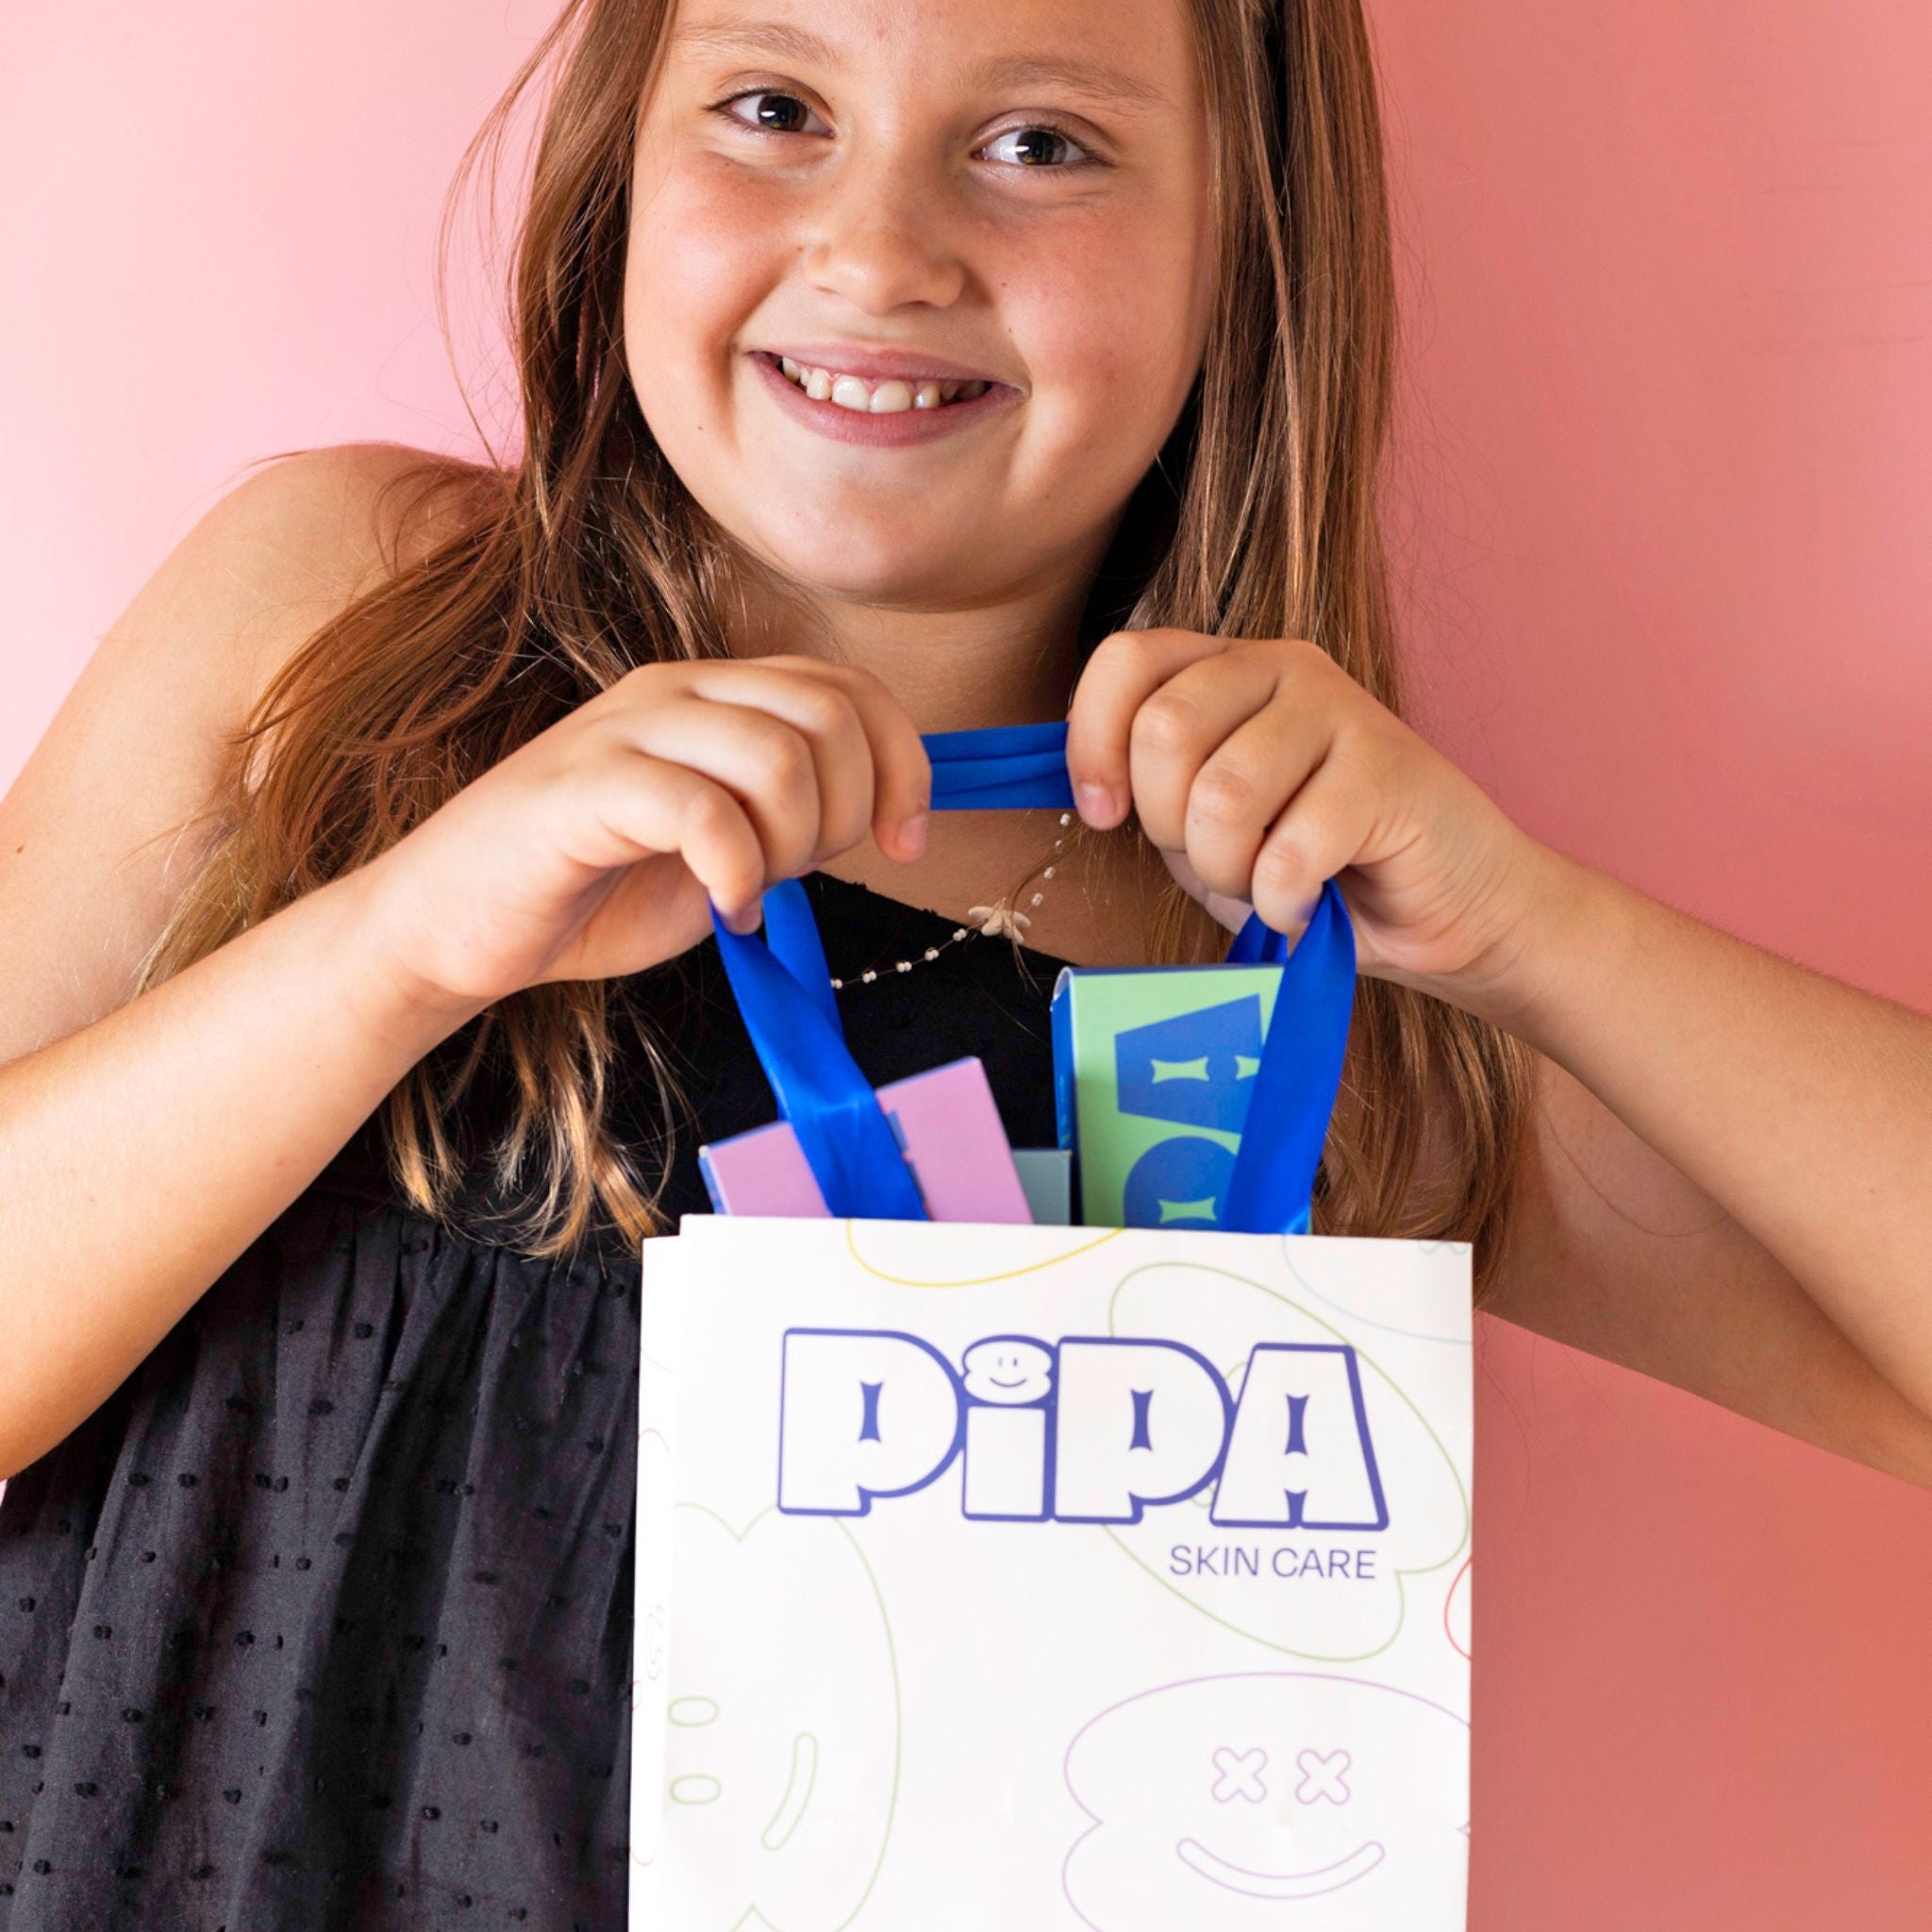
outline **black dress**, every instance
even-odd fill
[[[613,1237],[570,1261],[532,1261],[463,1222],[461,1232],[401,1206],[386,1183],[373,1122],[214,1284],[108,1404],[7,1487],[0,1507],[0,1932],[368,1932],[368,1928],[525,1926],[532,1932],[624,1932],[626,1910],[639,1257]],[[971,1052],[982,1057],[1015,1146],[1053,1144],[1048,1003],[1058,960],[976,934],[903,975],[891,968],[951,934],[941,916],[816,873],[806,879],[835,974],[883,974],[839,995],[854,1053],[875,1085]],[[676,1137],[666,1209],[708,1212],[694,1147],[773,1118],[773,1105],[709,940],[649,979],[654,1013],[677,1044],[696,1123]],[[647,1135],[641,1074],[619,1116]]]

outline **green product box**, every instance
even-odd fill
[[[1277,965],[1063,969],[1056,985],[1051,1012],[1058,1140],[1073,1153],[1078,1221],[1086,1225],[1216,1228],[1283,969]]]

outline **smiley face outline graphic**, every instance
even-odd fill
[[[860,1917],[878,1882],[893,1835],[900,1792],[903,1710],[896,1641],[880,1585],[858,1540],[838,1520],[788,1518],[772,1506],[758,1511],[740,1529],[717,1511],[696,1502],[679,1502],[674,1509],[681,1524],[704,1536],[717,1557],[734,1550],[733,1561],[786,1566],[785,1551],[798,1555],[809,1541],[842,1552],[836,1574],[854,1603],[866,1604],[865,1628],[840,1626],[852,1645],[848,1668],[867,1658],[878,1705],[864,1727],[890,1741],[881,1788],[868,1794],[869,1817],[855,1830],[850,1786],[839,1793],[830,1815],[845,1823],[827,1827],[820,1801],[838,1766],[852,1759],[824,1724],[774,1724],[762,1699],[712,1696],[718,1686],[690,1665],[691,1630],[672,1660],[673,1691],[664,1709],[668,1756],[661,1773],[662,1800],[686,1817],[717,1813],[724,1829],[757,1862],[742,1866],[735,1884],[745,1894],[711,1923],[708,1932],[780,1924],[806,1932],[841,1932]],[[763,1859],[824,1858],[831,1861],[815,1880],[809,1912],[796,1910],[798,1878]],[[741,1735],[714,1758],[700,1746],[728,1723]],[[680,1862],[716,1863],[687,1833],[679,1849]],[[746,1757],[745,1739],[759,1734],[775,1749],[754,1761]],[[759,1594],[743,1578],[730,1599],[741,1608]],[[763,1803],[744,1802],[745,1770],[764,1790]],[[792,1910],[778,1909],[770,1893],[793,1887]]]
[[[1466,1754],[1468,1721],[1447,1707],[1398,1686],[1323,1672],[1227,1672],[1158,1685],[1117,1701],[1084,1724],[1067,1746],[1062,1771],[1067,1790],[1089,1821],[1062,1861],[1062,1892],[1077,1919],[1092,1932],[1119,1932],[1146,1923],[1149,1905],[1195,1932],[1275,1924],[1268,1906],[1308,1902],[1298,1922],[1309,1929],[1380,1924],[1391,1904],[1381,1886],[1362,1903],[1341,1896],[1374,1874],[1393,1872],[1398,1887],[1421,1858],[1453,1862],[1466,1856],[1467,1824],[1443,1828],[1457,1843],[1429,1840],[1438,1820],[1399,1809],[1388,1821],[1365,1817],[1352,1839],[1310,1847],[1316,1861],[1289,1870],[1217,1848],[1215,1813],[1247,1830],[1266,1815],[1341,1822],[1352,1817],[1358,1753],[1339,1741],[1351,1718],[1366,1725],[1380,1750],[1402,1748],[1391,1726],[1412,1730],[1438,1753]],[[1160,1798],[1142,1778],[1129,1742],[1138,1729],[1143,1757],[1152,1740],[1165,1764],[1191,1763],[1198,1787],[1191,1801]],[[1300,1749],[1272,1753],[1259,1741],[1270,1707],[1291,1708]],[[1208,1748],[1206,1740],[1222,1736],[1231,1696],[1241,1700],[1241,1735]],[[1204,1724],[1201,1754],[1174,1753],[1175,1732]],[[1102,1850],[1108,1833],[1126,1833],[1126,1863]],[[1419,1851],[1399,1860],[1391,1850],[1391,1824],[1401,1825],[1402,1850],[1412,1838]],[[1108,1784],[1129,1792],[1141,1808],[1122,1810],[1106,1793]]]

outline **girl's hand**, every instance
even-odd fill
[[[755,928],[763,890],[847,850],[872,831],[888,856],[910,860],[924,849],[930,765],[912,722],[872,674],[802,657],[644,664],[504,758],[364,870],[385,963],[433,1010],[475,1011],[530,984],[634,974],[688,949],[711,930],[710,899],[735,931]]]
[[[1297,938],[1326,879],[1338,876],[1354,925],[1362,973],[1422,987],[1491,1017],[1504,1017],[1528,996],[1538,949],[1524,942],[1526,917],[1561,879],[1558,857],[1518,829],[1480,789],[1370,695],[1309,641],[1222,640],[1184,630],[1115,633],[1097,645],[1082,674],[1071,707],[1068,760],[1082,818],[1100,828],[1120,824],[1131,800],[1145,832],[1190,891],[1250,903],[1271,927]]]

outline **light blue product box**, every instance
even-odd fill
[[[1012,1158],[1036,1225],[1069,1225],[1072,1222],[1072,1155],[1062,1148],[1013,1149]]]
[[[1064,969],[1058,979],[1051,1008],[1058,1137],[1074,1157],[1074,1185],[1080,1224],[1100,1226],[1218,1228],[1267,1027],[1272,1019],[1282,968],[1277,965]]]

